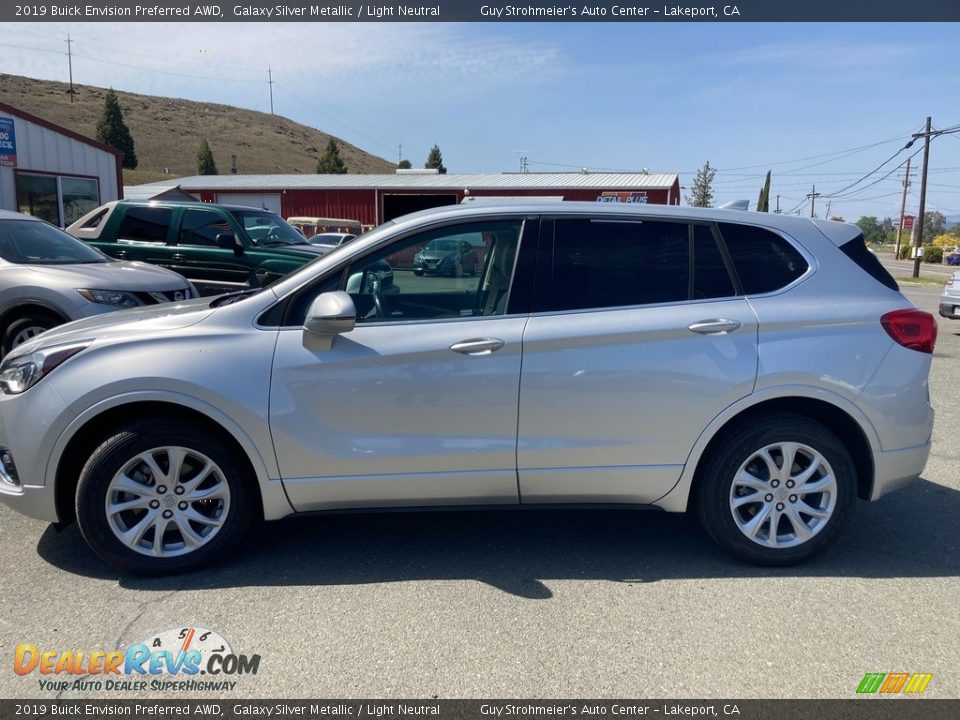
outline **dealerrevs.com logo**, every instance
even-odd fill
[[[14,657],[14,672],[21,676],[36,676],[41,691],[60,692],[68,690],[138,692],[149,690],[177,692],[200,691],[233,691],[238,683],[233,677],[257,675],[261,658],[259,654],[246,655],[234,652],[230,642],[219,632],[198,626],[177,627],[152,634],[141,642],[131,645],[124,650],[71,650],[43,649],[31,643],[17,644]]]
[[[912,673],[899,672],[895,673],[866,673],[856,690],[858,695],[871,694],[881,694],[885,695],[902,694],[914,695],[923,694],[933,677],[933,673]]]

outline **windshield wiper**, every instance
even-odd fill
[[[230,304],[239,300],[249,295],[254,294],[260,291],[260,288],[253,288],[244,290],[237,291],[216,297],[211,302],[209,307],[214,308]]]

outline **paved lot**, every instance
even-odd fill
[[[938,415],[933,453],[922,482],[872,505],[859,503],[853,525],[838,546],[821,559],[798,569],[766,570],[738,564],[712,545],[689,519],[651,513],[603,512],[487,513],[366,516],[286,521],[266,527],[239,549],[231,564],[183,577],[148,580],[118,576],[90,554],[74,526],[61,532],[0,507],[0,531],[4,552],[0,581],[0,697],[53,697],[39,690],[36,674],[22,679],[11,672],[13,646],[27,641],[50,649],[88,651],[123,647],[166,628],[198,624],[222,630],[237,651],[262,655],[259,675],[238,679],[237,697],[571,697],[851,697],[864,672],[934,672],[927,696],[960,698],[960,544],[957,539],[960,504],[960,321],[942,321],[930,385]],[[938,288],[927,286],[906,289],[919,306],[935,312]]]

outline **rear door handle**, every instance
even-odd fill
[[[179,253],[174,253],[170,258],[175,262],[181,263],[186,261],[186,255]]]
[[[504,347],[505,341],[495,338],[477,338],[461,341],[450,346],[451,350],[458,353],[467,355],[476,356],[488,355]]]
[[[125,250],[120,250],[115,253],[115,257],[119,259],[124,259],[128,257],[128,252]]]
[[[705,335],[714,335],[730,333],[741,327],[740,321],[725,319],[714,319],[702,321],[689,325],[688,328],[692,332]]]

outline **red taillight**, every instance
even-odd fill
[[[916,309],[904,309],[886,313],[881,318],[881,324],[889,335],[899,344],[907,348],[927,353],[933,353],[937,337],[937,324],[932,314]]]

